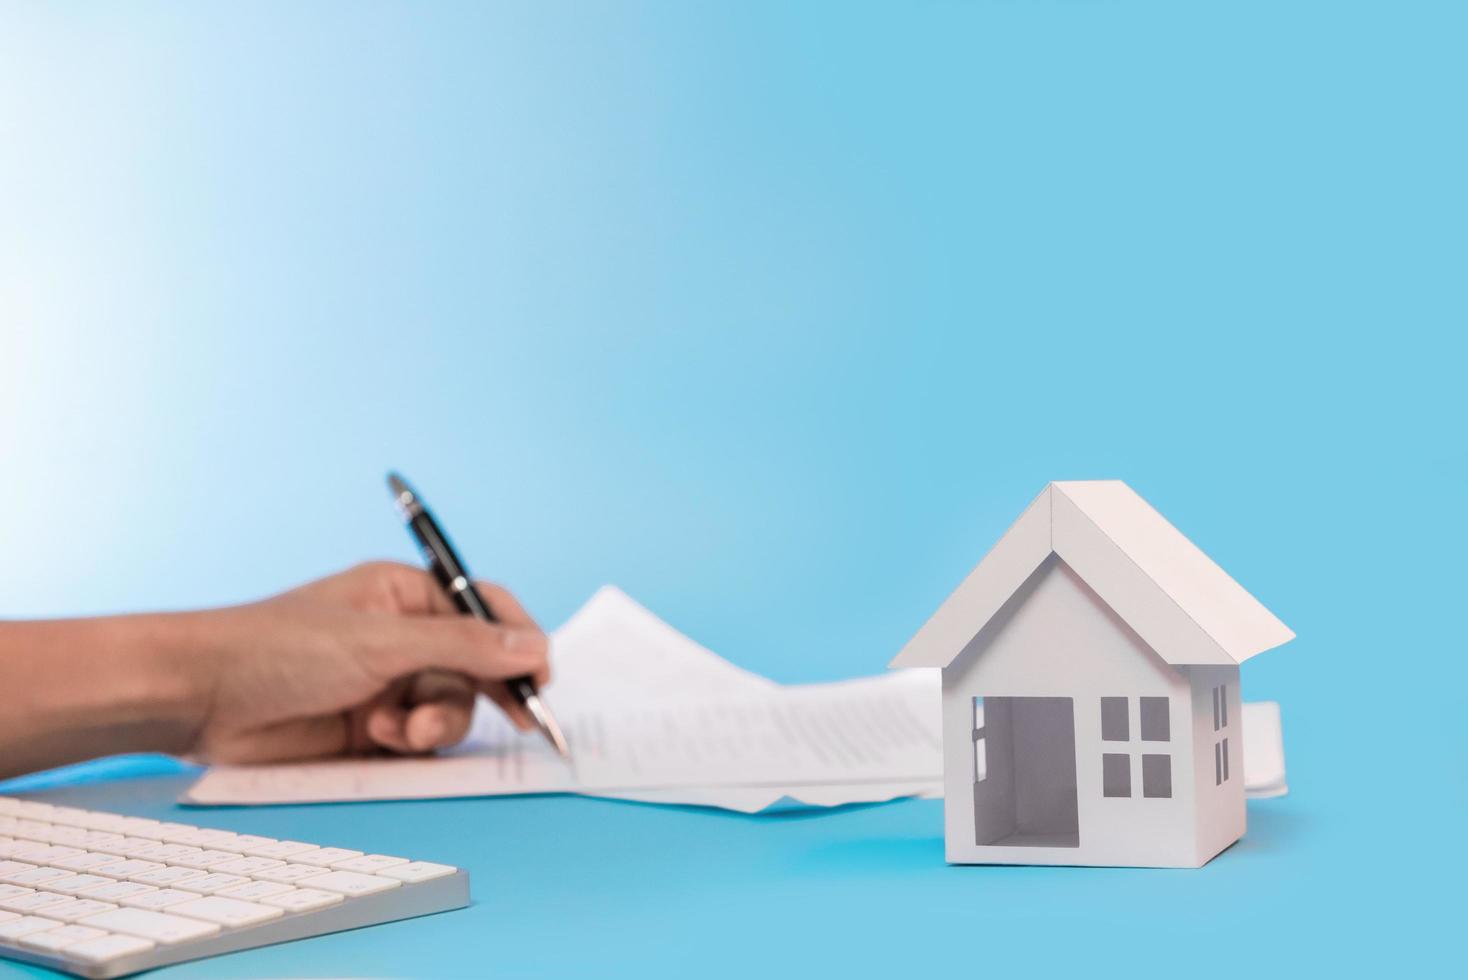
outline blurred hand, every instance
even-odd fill
[[[529,673],[541,684],[548,682],[547,637],[514,598],[499,586],[475,583],[501,622],[490,625],[460,614],[427,571],[403,564],[375,561],[257,603],[191,615],[189,634],[204,661],[206,698],[190,753],[210,762],[263,762],[371,752],[422,753],[456,744],[469,730],[476,691],[486,693],[523,731],[533,722],[509,693],[502,680]]]

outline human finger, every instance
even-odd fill
[[[483,580],[476,580],[475,586],[490,607],[497,619],[507,624],[537,626],[536,622],[524,608],[515,596],[507,589],[495,583]]]
[[[414,751],[407,734],[407,724],[408,710],[396,704],[384,703],[371,706],[367,711],[364,726],[366,736],[373,746],[395,752],[406,754]]]
[[[533,627],[485,623],[466,617],[386,617],[373,629],[364,633],[364,642],[358,653],[362,663],[385,683],[435,668],[465,674],[479,682],[494,681],[543,671],[547,668],[548,642],[544,634]]]
[[[414,752],[427,752],[451,746],[463,740],[469,730],[472,718],[472,703],[467,705],[461,702],[448,701],[426,703],[415,706],[408,711],[404,728],[406,742]]]

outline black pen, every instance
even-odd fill
[[[432,573],[461,612],[486,622],[497,622],[497,618],[475,587],[471,577],[438,524],[420,498],[398,474],[390,472],[387,477],[389,487],[409,529],[417,541]],[[506,683],[511,693],[531,714],[540,730],[563,758],[570,760],[569,747],[556,720],[541,698],[532,678],[528,675],[508,679]]]

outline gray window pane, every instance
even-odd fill
[[[1222,770],[1221,743],[1215,743],[1215,785],[1220,785],[1223,779]]]
[[[1141,697],[1140,702],[1140,732],[1142,741],[1156,741],[1165,742],[1170,740],[1169,707],[1169,699],[1165,697]]]
[[[1221,743],[1222,769],[1222,777],[1223,781],[1229,780],[1229,752],[1228,739],[1224,738]]]
[[[1129,730],[1127,697],[1102,697],[1101,702],[1102,736],[1104,741],[1120,741],[1124,742],[1129,740]]]
[[[1220,727],[1219,694],[1219,688],[1215,686],[1212,690],[1213,726],[1213,730],[1218,731]]]
[[[1171,798],[1171,771],[1170,764],[1171,756],[1166,754],[1144,754],[1142,758],[1143,798]]]
[[[1103,756],[1103,796],[1108,797],[1131,797],[1130,756],[1126,754],[1106,753]]]
[[[1221,726],[1226,728],[1228,724],[1227,701],[1227,684],[1219,686],[1219,711],[1221,722]]]

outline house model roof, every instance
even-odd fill
[[[889,665],[893,667],[947,667],[1045,559],[1054,554],[1064,561],[1169,665],[1235,664],[1292,639],[1295,634],[1122,481],[1069,481],[1050,483]]]

